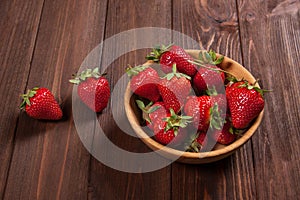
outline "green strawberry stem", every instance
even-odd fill
[[[136,102],[138,106],[142,111],[142,113],[143,119],[150,123],[151,123],[151,119],[149,117],[148,109],[153,103],[154,102],[150,102],[146,107],[144,103],[144,102],[140,100],[136,100]]]
[[[214,129],[221,130],[225,122],[225,120],[222,116],[221,118],[221,113],[219,112],[218,105],[216,102],[210,109],[210,128]]]
[[[195,59],[194,61],[188,60],[190,61],[187,61],[191,63],[207,69],[218,72],[224,72],[224,73],[233,77],[235,77],[233,74],[227,71],[221,69],[215,68],[213,68],[209,67],[204,64],[203,64],[196,62],[199,61]]]
[[[272,90],[270,90],[262,89],[256,86],[254,86],[258,83],[259,79],[256,79],[254,83],[252,84],[248,82],[248,81],[244,79],[238,80],[237,78],[233,77],[227,77],[227,80],[231,81],[229,82],[229,86],[230,85],[237,82],[243,81],[245,83],[240,85],[239,84],[239,88],[245,87],[250,90],[252,89],[256,90],[263,98],[265,92],[272,92]]]
[[[202,147],[202,145],[197,142],[196,139],[198,138],[199,134],[199,132],[195,133],[197,134],[191,134],[191,136],[190,136],[185,144],[185,148],[187,152],[196,152],[196,153],[200,152],[200,150]]]
[[[170,50],[169,49],[175,44],[173,43],[170,44],[166,46],[164,45],[158,45],[153,48],[149,55],[146,56],[146,59],[149,60],[153,60],[155,62],[159,62],[160,60],[161,55],[166,52]]]
[[[129,77],[131,78],[131,77],[136,75],[143,71],[147,68],[150,67],[145,65],[140,65],[133,67],[130,65],[128,65],[127,69],[126,67],[126,72]]]
[[[154,112],[160,108],[160,106],[152,106],[153,104],[153,102],[151,102],[147,105],[145,106],[144,102],[140,100],[136,100],[136,102],[138,106],[142,111],[143,119],[150,123],[151,123],[151,120],[149,116],[150,113]]]
[[[237,129],[231,125],[229,131],[231,134],[236,134],[234,135],[242,136],[242,134],[248,129]]]
[[[31,104],[29,98],[33,97],[37,92],[38,88],[39,89],[38,87],[34,87],[32,90],[28,90],[26,94],[21,95],[21,96],[23,99],[23,100],[20,106],[20,109],[24,109],[26,105],[26,104],[30,106]]]
[[[199,55],[199,59],[197,61],[202,64],[210,64],[217,65],[221,63],[223,61],[224,57],[225,56],[219,56],[221,57],[217,58],[216,52],[212,50],[211,50],[208,52],[204,50],[202,51],[200,51]]]
[[[177,115],[173,109],[171,107],[170,112],[171,116],[163,119],[167,122],[166,128],[165,126],[165,131],[172,129],[176,132],[173,133],[176,135],[178,129],[180,128],[184,128],[188,126],[188,124],[192,122],[191,120],[192,118],[191,116]]]
[[[100,78],[102,76],[106,75],[106,73],[102,74],[100,74],[99,69],[98,67],[94,69],[87,69],[83,71],[79,74],[76,75],[74,79],[69,80],[70,83],[77,84],[77,85],[82,82],[86,80],[86,79],[91,77],[96,78]]]
[[[179,77],[184,77],[189,80],[191,80],[191,77],[185,74],[177,72],[176,64],[173,64],[172,68],[172,72],[170,73],[169,73],[162,78],[167,78],[165,79],[170,80],[174,77],[181,78]]]
[[[213,87],[207,89],[205,92],[207,95],[212,96],[217,96],[218,94],[218,93],[215,86],[211,86]]]

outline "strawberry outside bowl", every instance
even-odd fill
[[[130,84],[129,82],[125,92],[124,100],[125,110],[126,114],[131,126],[135,132],[138,137],[149,147],[154,151],[155,151],[165,158],[175,160],[179,162],[190,164],[198,164],[209,163],[217,161],[227,157],[232,154],[245,144],[253,135],[259,126],[261,122],[263,115],[264,110],[254,119],[249,128],[244,132],[242,136],[229,145],[225,145],[217,144],[211,151],[198,153],[192,152],[185,152],[168,147],[165,146],[159,143],[151,137],[143,130],[141,125],[143,120],[141,116],[141,110],[137,106],[135,102],[137,96],[133,94],[130,88]],[[222,69],[230,73],[239,79],[244,79],[251,83],[255,83],[255,79],[249,71],[245,69],[242,65],[235,61],[225,56],[224,57],[224,61],[218,66]],[[186,50],[186,52],[192,56],[192,57],[197,58],[201,50]],[[145,63],[147,65],[151,64],[150,60],[149,62]],[[258,83],[255,84],[259,87]],[[217,56],[221,56],[219,53]]]

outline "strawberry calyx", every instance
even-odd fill
[[[197,137],[198,139],[199,133],[195,133],[197,134],[191,136],[189,139],[189,143],[186,148],[186,151],[189,152],[198,152],[196,153],[200,152],[200,150],[202,147],[202,145],[196,141]]]
[[[208,65],[214,65],[214,66],[218,65],[222,63],[224,59],[224,56],[221,56],[217,58],[216,52],[212,50],[208,51],[203,50],[199,52],[199,59],[190,60],[187,62],[189,62],[196,65],[213,71],[221,73],[222,72],[230,76],[234,77],[233,73],[232,75],[231,73],[219,68],[213,68]]]
[[[213,87],[207,89],[205,92],[208,96],[216,96],[220,93],[218,93],[215,86],[211,86]]]
[[[229,129],[229,133],[234,134],[239,136],[243,136],[242,135],[245,131],[247,129],[238,129],[234,127],[231,125]]]
[[[209,66],[206,64],[202,64],[198,62],[198,60],[193,61],[191,60],[187,61],[192,64],[195,64],[196,65],[210,70],[213,71],[221,73],[222,72],[232,77],[234,77],[234,75],[229,72],[219,68],[213,68]]]
[[[217,102],[216,104],[215,102],[214,105],[210,108],[209,113],[210,111],[210,123],[209,127],[212,129],[214,129],[221,130],[225,122],[225,120],[223,116],[222,118],[222,113],[220,113],[218,106]]]
[[[164,76],[163,78],[167,78],[165,79],[170,80],[174,77],[180,78],[183,77],[189,80],[191,80],[191,77],[183,73],[177,72],[176,64],[173,64],[172,68],[172,72],[169,73]]]
[[[195,59],[195,63],[196,62],[201,65],[205,65],[209,64],[213,65],[217,65],[221,63],[222,63],[222,62],[224,58],[224,56],[221,56],[217,58],[216,52],[212,50],[208,51],[203,50],[201,51],[200,51],[198,56],[200,57],[197,59]]]
[[[252,89],[256,91],[263,97],[265,92],[270,92],[273,90],[268,90],[262,89],[257,86],[255,86],[259,80],[260,79],[255,80],[255,82],[253,84],[249,83],[250,82],[244,79],[239,80],[235,77],[227,77],[227,80],[229,80],[229,83],[227,84],[231,85],[238,82],[239,82],[243,83],[239,85],[238,88],[247,88],[248,90],[252,90]]]
[[[155,62],[159,62],[160,60],[161,55],[166,52],[170,50],[169,49],[173,46],[173,43],[170,44],[166,46],[164,45],[158,45],[153,48],[149,55],[146,56],[146,58],[147,60],[151,60]]]
[[[23,99],[23,100],[20,106],[20,109],[24,109],[26,105],[29,105],[30,107],[31,103],[29,99],[33,97],[34,97],[34,96],[37,92],[38,88],[39,89],[38,87],[34,87],[32,90],[28,90],[26,94],[22,94],[21,96]]]
[[[150,120],[149,114],[150,114],[159,109],[161,107],[159,106],[152,106],[153,104],[153,102],[151,102],[145,106],[144,102],[140,100],[136,100],[136,102],[138,106],[142,111],[143,113],[142,115],[144,120],[145,120],[150,123],[151,123],[151,118]]]
[[[175,130],[174,131],[174,135],[177,136],[179,127],[180,128],[185,128],[189,125],[188,124],[192,122],[191,120],[192,118],[191,116],[177,115],[173,109],[170,109],[170,116],[166,118],[164,118],[164,121],[166,121],[166,126],[164,131],[166,132],[167,131],[171,129]]]
[[[92,77],[97,79],[106,74],[100,74],[99,69],[98,67],[94,69],[87,69],[83,71],[79,74],[75,75],[74,79],[70,79],[69,82],[74,84],[78,84],[77,85],[84,81],[88,78],[91,78]]]
[[[130,78],[134,76],[139,74],[139,73],[143,71],[147,68],[150,67],[145,65],[140,65],[133,67],[129,65],[128,66],[126,69],[126,72],[127,74]]]

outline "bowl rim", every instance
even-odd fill
[[[142,129],[134,112],[130,104],[130,99],[133,94],[130,88],[130,81],[129,81],[126,88],[124,102],[126,115],[131,126],[135,132],[138,137],[149,147],[153,150],[157,151],[160,150],[164,153],[161,154],[168,154],[172,156],[180,158],[197,159],[205,159],[228,154],[238,149],[250,139],[255,132],[259,126],[262,120],[264,112],[264,108],[260,113],[253,122],[252,124],[243,135],[243,136],[238,139],[232,143],[221,148],[212,151],[195,153],[197,152],[186,152],[174,149],[161,144],[153,139],[146,133]],[[238,65],[244,72],[248,74],[251,80],[247,80],[254,83],[255,79],[251,73],[239,63],[228,57],[224,55],[224,61],[229,61],[235,65]],[[186,52],[190,54],[199,52],[201,50],[187,49],[186,48]],[[258,83],[256,83],[256,87],[260,87]],[[133,117],[130,116],[134,116],[134,120],[129,120]],[[217,53],[217,57],[222,55]],[[149,64],[148,62],[144,64]]]

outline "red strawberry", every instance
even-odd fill
[[[166,145],[172,142],[172,145],[178,146],[184,139],[187,135],[187,133],[185,129],[181,128],[178,129],[160,130],[160,131],[155,133],[155,139],[160,143]]]
[[[166,73],[168,73],[172,71],[172,67],[175,63],[176,64],[178,71],[192,77],[196,72],[196,67],[195,65],[190,63],[189,61],[194,59],[184,50],[184,49],[178,46],[172,44],[168,46],[161,45],[160,47],[155,47],[151,53],[146,58],[149,60],[153,60],[154,62],[158,62],[161,64],[162,70]]]
[[[191,90],[191,85],[189,80],[187,79],[191,78],[184,74],[176,72],[176,65],[174,65],[173,68],[173,72],[168,74],[162,79],[158,85],[159,92],[162,97],[163,101],[164,102],[167,109],[173,109],[177,114],[181,109],[181,108],[184,104],[186,98],[189,94]]]
[[[230,122],[228,120],[224,125],[222,129],[220,130],[215,130],[213,136],[218,143],[222,144],[227,145],[235,141],[237,135],[234,133],[233,128]]]
[[[221,93],[218,93],[215,88],[211,88],[213,89],[206,90],[207,96],[208,94],[211,98],[212,104],[213,106],[216,102],[218,105],[218,109],[223,113],[221,114],[226,114],[227,106],[227,104],[226,95]]]
[[[193,79],[193,83],[198,92],[202,93],[203,92],[209,88],[215,87],[217,91],[221,91],[224,87],[225,74],[222,72],[214,71],[214,69],[220,69],[216,66],[212,65],[206,65],[207,68],[201,67],[203,68],[200,67],[197,72]],[[210,68],[212,69],[207,69]]]
[[[200,52],[199,55],[199,60],[195,60],[195,62],[192,62],[200,66],[195,75],[193,79],[193,83],[195,87],[199,93],[202,93],[208,89],[210,89],[214,87],[217,91],[221,91],[224,87],[225,76],[224,71],[217,67],[217,64],[219,64],[223,61],[223,57],[216,58],[216,53],[214,51],[210,50],[209,52],[205,51]]]
[[[183,142],[187,135],[186,129],[185,129],[190,121],[188,121],[192,118],[189,116],[180,116],[175,113],[174,110],[170,109],[170,116],[164,119],[165,123],[163,125],[159,123],[154,123],[153,127],[155,139],[162,144],[166,145],[167,144],[171,143],[171,144],[176,146],[182,143],[184,143]]]
[[[205,95],[197,97],[198,96],[190,96],[187,101],[184,107],[184,111],[186,115],[194,117],[193,118],[193,123],[196,128],[198,128],[198,130],[206,133],[209,127],[214,128],[218,128],[222,127],[224,121],[224,117],[221,109],[219,109],[218,103],[213,100],[212,97]]]
[[[139,108],[142,110],[143,114],[143,118],[146,122],[146,124],[149,128],[153,130],[153,125],[155,124],[158,126],[163,127],[165,124],[165,122],[166,121],[162,120],[170,116],[170,114],[169,110],[166,109],[164,103],[162,102],[157,102],[153,104],[153,102],[150,102],[146,107],[145,104],[140,100],[136,100],[136,102]]]
[[[36,119],[57,120],[61,119],[63,115],[62,111],[59,105],[55,99],[52,93],[46,88],[40,88],[36,87],[31,90],[28,90],[27,94],[23,94],[22,97],[23,97],[23,101],[20,107],[21,109],[25,109],[26,113],[31,117]]]
[[[77,91],[78,95],[83,102],[92,110],[95,112],[101,112],[105,107],[106,109],[110,96],[110,88],[108,80],[99,73],[99,69],[95,68],[94,70],[90,69],[85,70],[75,77],[75,79],[70,80],[70,82],[78,85]]]
[[[131,78],[130,87],[132,91],[136,94],[149,100],[155,102],[159,100],[160,99],[160,95],[157,86],[158,81],[159,83],[159,76],[156,70],[148,66],[137,66],[133,68],[127,68],[127,73]]]
[[[206,141],[205,137],[206,139],[206,133],[202,132],[200,132],[198,136],[195,140],[196,142],[202,146],[204,146]]]
[[[229,108],[231,115],[233,126],[238,129],[242,129],[247,127],[253,119],[257,117],[262,110],[263,110],[264,106],[263,92],[266,91],[259,88],[251,84],[245,80],[239,81],[235,79],[226,87],[226,95]]]
[[[206,132],[209,127],[210,119],[211,97],[204,95],[206,96],[195,97],[197,96],[190,96],[187,101],[184,107],[184,111],[186,115],[194,117],[193,118],[193,123],[196,128],[201,131]]]

